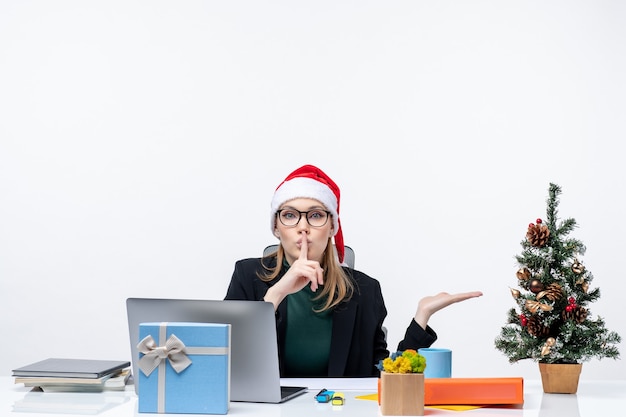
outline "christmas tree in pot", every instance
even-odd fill
[[[539,218],[528,226],[526,237],[521,243],[522,251],[516,258],[519,268],[517,272],[517,288],[510,288],[517,307],[509,310],[506,324],[495,339],[495,347],[505,354],[511,363],[524,359],[530,359],[540,363],[545,392],[576,392],[580,367],[577,372],[573,389],[545,387],[547,380],[556,378],[543,375],[545,364],[580,364],[593,358],[619,358],[619,351],[615,345],[622,340],[617,333],[607,330],[601,317],[593,318],[589,306],[600,297],[600,288],[592,288],[593,275],[580,261],[586,249],[582,242],[567,235],[577,226],[574,219],[559,220],[557,211],[561,189],[557,184],[550,184],[545,221]]]

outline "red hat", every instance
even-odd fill
[[[310,165],[304,165],[291,173],[285,179],[276,189],[271,204],[271,228],[273,232],[275,228],[276,214],[281,205],[290,200],[298,198],[311,198],[320,201],[332,215],[335,244],[340,264],[344,262],[344,242],[339,218],[340,198],[340,190],[333,180],[317,167]]]

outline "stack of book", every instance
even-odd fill
[[[16,384],[23,384],[27,387],[37,387],[46,392],[99,392],[107,390],[124,390],[130,375],[130,361],[82,359],[50,358],[12,370]]]

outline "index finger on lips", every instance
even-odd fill
[[[306,232],[302,232],[301,244],[300,251],[300,255],[299,259],[304,260],[308,260],[307,256],[308,248],[308,244]]]

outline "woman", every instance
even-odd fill
[[[264,258],[245,259],[237,262],[225,299],[262,300],[273,303],[276,314],[281,377],[362,377],[378,375],[377,362],[389,355],[382,325],[387,313],[378,281],[359,271],[343,266],[344,246],[339,214],[340,202],[340,190],[333,180],[317,167],[306,164],[293,172],[276,188],[271,204],[271,230],[280,242],[277,252]],[[438,337],[427,323],[433,313],[453,303],[483,295],[477,291],[457,294],[442,293],[421,299],[414,317],[406,330],[405,336],[398,346],[398,350],[417,349],[430,346]],[[335,239],[336,255],[332,243]]]

